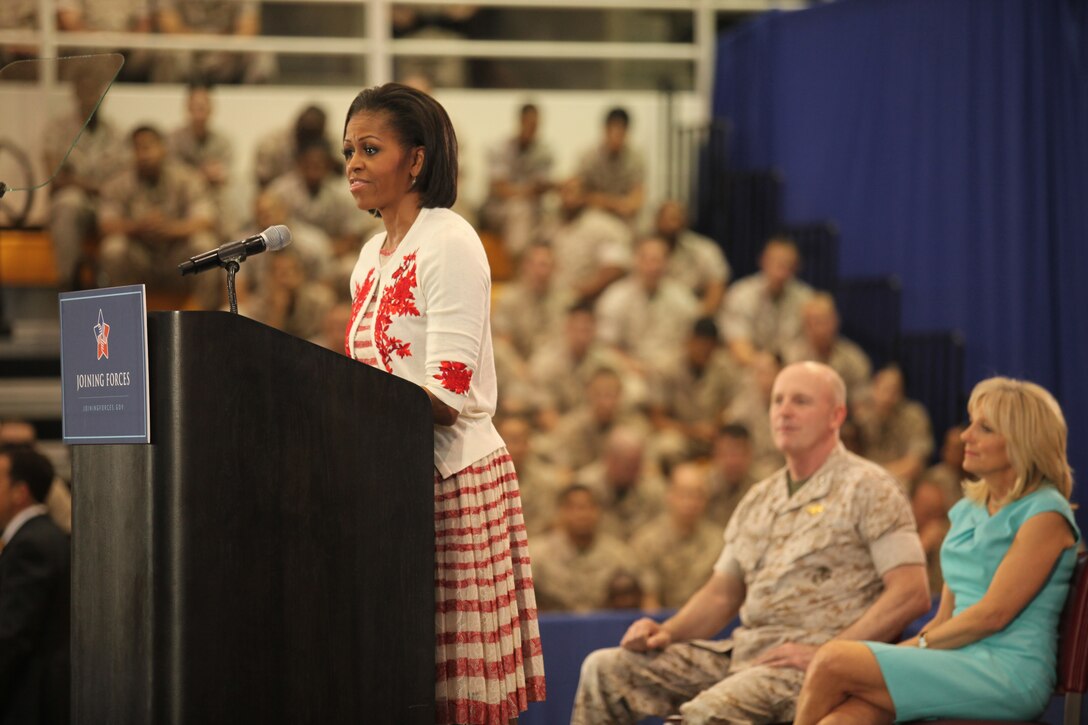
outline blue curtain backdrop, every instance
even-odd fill
[[[1085,0],[845,0],[802,11],[764,15],[719,41],[714,112],[735,125],[728,158],[735,169],[778,169],[784,177],[784,222],[831,218],[841,229],[841,275],[897,274],[902,279],[904,330],[959,329],[966,333],[966,386],[994,373],[1028,378],[1045,385],[1059,397],[1071,428],[1070,452],[1080,483],[1075,498],[1088,500],[1088,225],[1088,4]],[[1088,527],[1088,509],[1078,512],[1082,528]]]

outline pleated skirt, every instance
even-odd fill
[[[545,683],[541,645],[528,547],[516,472],[506,448],[500,449],[447,479],[435,474],[436,698],[436,722],[442,725],[505,725],[527,707],[528,703],[545,699]]]

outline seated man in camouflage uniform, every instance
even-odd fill
[[[708,582],[674,615],[661,624],[645,617],[632,624],[618,647],[592,653],[583,664],[572,724],[634,723],[644,717],[680,711],[684,723],[773,723],[792,719],[805,670],[819,644],[834,638],[893,640],[907,624],[930,607],[923,556],[907,500],[893,478],[881,468],[846,451],[839,441],[839,429],[845,417],[845,385],[834,370],[820,363],[804,362],[785,367],[775,381],[770,404],[774,440],[787,459],[786,467],[750,489],[725,530],[725,545]],[[730,640],[706,642],[730,622],[739,612],[741,623]]]

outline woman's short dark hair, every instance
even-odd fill
[[[422,208],[449,208],[457,198],[458,148],[455,132],[446,110],[428,94],[398,83],[386,84],[365,89],[357,95],[349,107],[345,121],[345,134],[348,121],[360,112],[384,113],[399,135],[402,148],[408,151],[416,147],[424,147],[424,166],[416,179],[415,189],[420,195]]]

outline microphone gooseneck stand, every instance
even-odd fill
[[[240,270],[240,265],[238,261],[233,259],[221,264],[227,270],[227,282],[228,300],[231,313],[238,314],[238,308],[236,290],[236,283],[235,279],[237,274]]]
[[[283,225],[272,225],[260,234],[241,240],[224,244],[213,250],[197,255],[178,265],[180,275],[198,274],[218,267],[227,270],[227,287],[230,312],[238,315],[236,284],[236,276],[240,270],[240,264],[250,256],[267,251],[277,251],[290,243],[291,239],[290,229]]]

